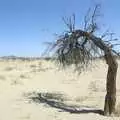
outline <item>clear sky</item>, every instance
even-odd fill
[[[14,55],[21,56],[40,56],[43,51],[44,51],[45,47],[44,42],[49,41],[53,41],[55,38],[54,33],[59,33],[65,30],[65,27],[62,20],[62,17],[71,15],[74,13],[76,14],[77,24],[77,26],[80,26],[83,20],[84,15],[88,9],[94,2],[90,2],[93,0],[0,0],[0,56]],[[120,32],[119,28],[120,26],[119,20],[120,22],[120,0],[102,0],[102,9],[101,11],[104,16],[102,16],[101,21],[102,25],[104,22],[103,28],[105,24],[105,31],[107,27],[108,28],[114,32],[115,32],[118,38],[120,38]]]

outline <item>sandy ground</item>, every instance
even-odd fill
[[[103,109],[104,107],[104,98],[106,90],[105,88],[107,69],[107,65],[102,61],[99,60],[95,62],[97,66],[93,69],[93,68],[89,69],[89,71],[83,73],[78,76],[78,74],[74,72],[72,68],[69,68],[65,70],[60,70],[52,63],[48,61],[42,61],[38,60],[34,61],[8,60],[0,60],[0,120],[120,120],[120,117],[106,117],[97,113],[92,112],[82,113],[72,113],[59,109],[50,106],[45,103],[32,101],[30,98],[31,95],[34,95],[34,93],[51,93],[54,97],[55,93],[62,94],[64,94],[65,97],[62,102],[66,103],[67,105],[80,106],[81,106],[80,110],[81,109],[83,108],[87,110],[88,108],[91,109]],[[120,69],[118,70],[117,81],[117,105],[119,101],[120,103]],[[119,67],[120,65],[120,61],[118,61],[119,63]]]

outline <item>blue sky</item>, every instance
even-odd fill
[[[85,14],[88,9],[94,2],[90,2],[93,0],[0,0],[0,56],[12,55],[23,56],[40,56],[41,54],[44,50],[46,46],[43,43],[47,41],[51,41],[55,40],[55,36],[54,35],[55,33],[59,33],[65,30],[65,27],[62,20],[62,17],[71,15],[75,12],[76,16],[77,27],[81,26],[82,21]],[[104,14],[101,19],[101,26],[105,31],[108,27],[111,31],[115,32],[117,37],[120,38],[119,22],[120,18],[120,0],[98,0],[96,1],[101,1],[102,5],[101,13]]]

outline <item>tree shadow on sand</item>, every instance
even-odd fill
[[[59,112],[64,112],[62,111],[66,112],[79,114],[82,113],[80,114],[94,113],[98,114],[103,115],[103,111],[100,109],[93,108],[88,106],[82,106],[72,105],[68,105],[64,103],[64,99],[65,99],[62,94],[56,93],[36,93],[32,94],[32,96],[28,96],[31,101],[33,102],[40,103],[38,104],[42,103],[46,105],[49,105],[51,107],[56,108],[60,110]]]

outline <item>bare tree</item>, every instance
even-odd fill
[[[107,32],[102,35],[103,36],[97,37],[96,32],[98,29],[97,19],[99,16],[100,5],[98,3],[93,10],[89,9],[85,17],[84,18],[84,26],[83,30],[81,29],[75,29],[75,15],[67,19],[62,18],[64,22],[69,29],[70,30],[66,32],[58,38],[56,42],[52,45],[52,49],[54,48],[56,52],[55,53],[55,57],[59,62],[61,64],[64,66],[68,65],[75,64],[79,71],[82,71],[87,68],[87,67],[96,56],[104,56],[104,60],[105,59],[108,66],[107,80],[106,87],[107,93],[106,93],[104,109],[104,115],[110,115],[114,113],[115,112],[116,96],[116,78],[118,65],[116,60],[116,56],[120,56],[119,55],[118,51],[114,50],[115,46],[120,44],[112,44],[114,43],[110,41],[112,41],[116,42],[117,40],[118,39],[113,39],[112,34],[111,34]],[[110,36],[110,40],[106,39],[109,37],[107,36]]]

